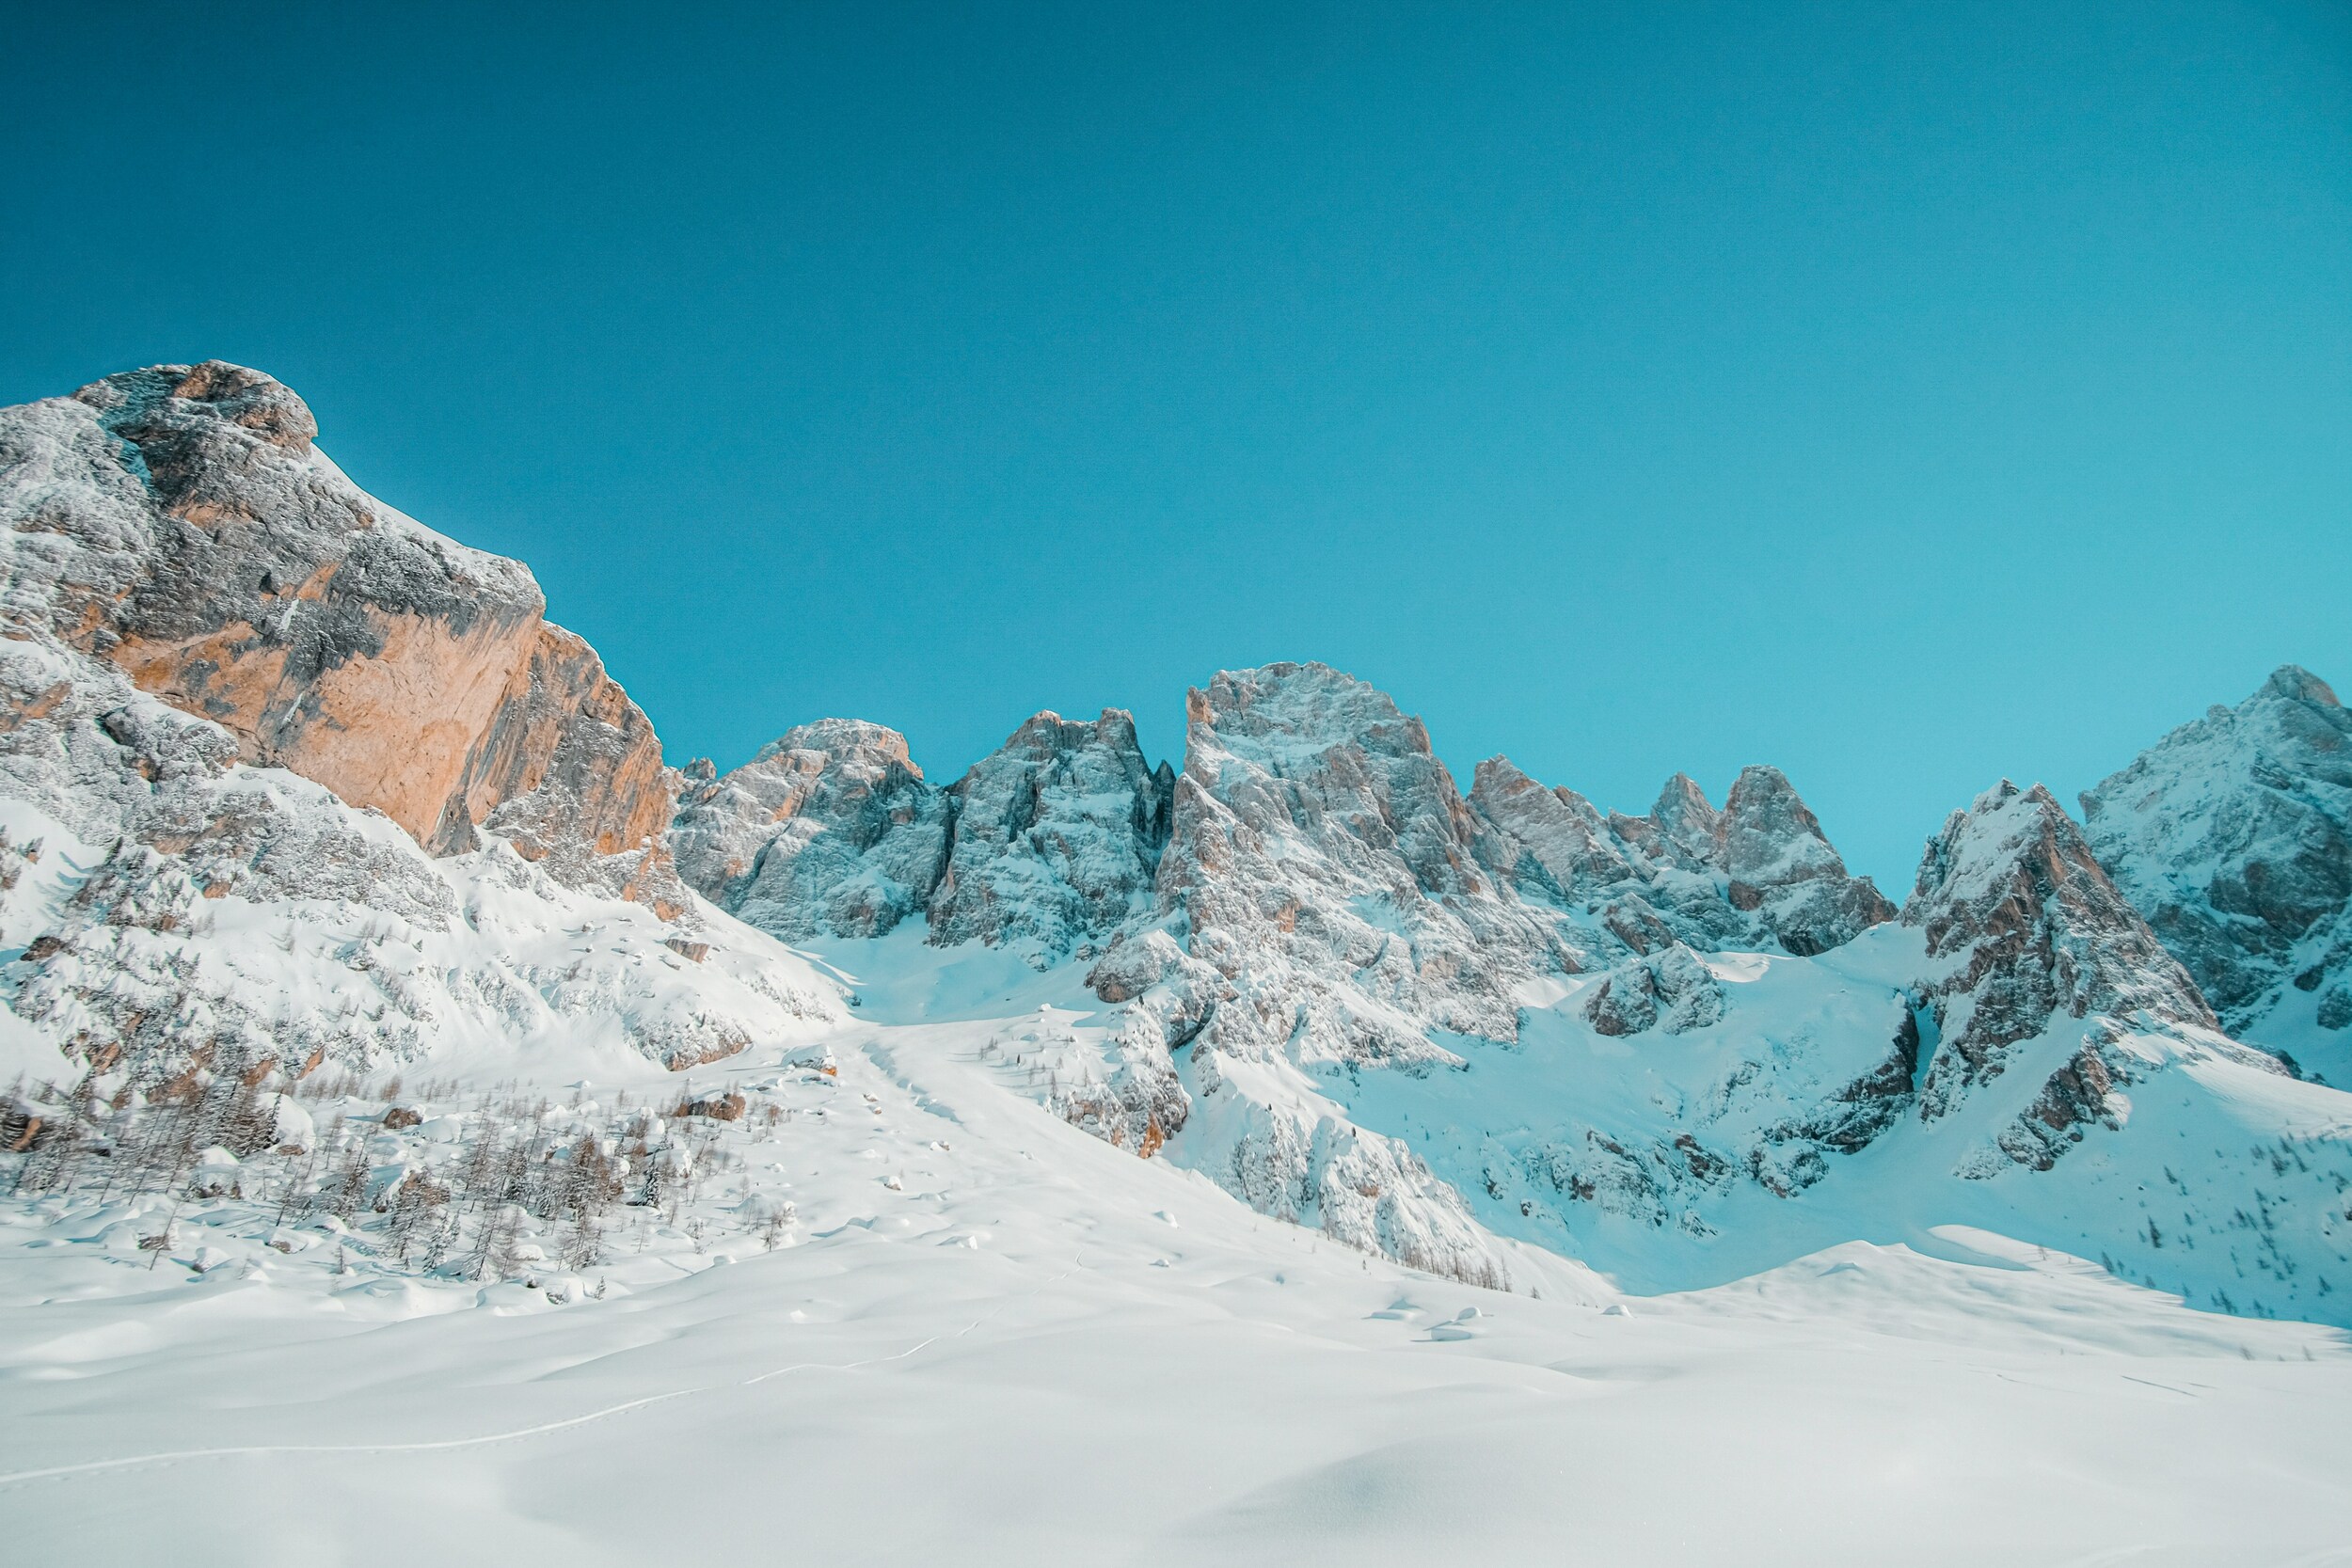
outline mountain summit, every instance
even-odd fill
[[[1221,672],[1186,695],[1183,758],[1146,759],[1129,714],[1035,715],[950,784],[926,778],[893,730],[803,715],[742,768],[666,768],[651,727],[583,641],[553,626],[527,568],[448,541],[358,489],[319,450],[310,410],[270,377],[216,362],[136,371],[0,414],[0,933],[8,1033],[53,1086],[7,1111],[25,1159],[137,1147],[165,1106],[241,1106],[214,1141],[257,1185],[318,1186],[292,1086],[328,1074],[562,1075],[580,1105],[612,1071],[735,1074],[642,1117],[582,1125],[564,1167],[651,1203],[719,1145],[673,1141],[660,1121],[738,1122],[784,1083],[832,1084],[850,1051],[883,1069],[951,1037],[1031,1121],[1196,1172],[1255,1212],[1428,1273],[1500,1288],[1576,1259],[1644,1290],[1715,1284],[1854,1240],[1962,1225],[2105,1260],[2109,1272],[2233,1311],[2344,1318],[2352,1263],[2339,1195],[2352,1117],[2342,1082],[2352,869],[2352,723],[2324,683],[2296,668],[2169,736],[2086,797],[2080,828],[2044,789],[2001,783],[1942,825],[1901,911],[1847,864],[1787,776],[1745,768],[1719,807],[1678,773],[1644,816],[1613,813],[1495,756],[1461,790],[1417,719],[1372,683],[1311,661]],[[453,1244],[507,1247],[505,1198],[447,1211],[451,1169],[407,1143],[379,1181],[342,1131],[353,1224],[362,1197]],[[785,1200],[743,1172],[739,1207],[778,1234]],[[432,1135],[487,1162],[485,1121],[440,1120]]]

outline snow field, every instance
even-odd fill
[[[805,1045],[761,1048],[722,1067],[589,1085],[585,1102],[744,1093],[746,1115],[714,1126],[732,1165],[636,1250],[628,1223],[612,1227],[602,1298],[437,1275],[378,1267],[362,1243],[383,1218],[363,1211],[339,1276],[326,1238],[281,1255],[231,1201],[181,1214],[226,1260],[207,1270],[117,1252],[67,1216],[23,1215],[0,1245],[1,1514],[24,1550],[141,1560],[163,1540],[184,1560],[395,1562],[542,1559],[616,1564],[719,1544],[737,1561],[1105,1561],[1412,1563],[1520,1554],[1539,1560],[2040,1562],[2313,1562],[2345,1538],[2352,1491],[2338,1462],[2352,1426],[2352,1354],[2335,1331],[2190,1312],[2079,1260],[1966,1229],[1925,1239],[1945,1255],[1854,1242],[1729,1286],[1629,1302],[1577,1263],[1515,1246],[1510,1295],[1418,1275],[1249,1212],[1200,1175],[1115,1150],[1054,1119],[987,1048],[1054,1034],[1024,994],[1009,1011],[916,1026],[886,1022],[889,987],[864,982],[859,1020],[827,1042],[837,1075],[809,1069]],[[744,1174],[797,1214],[776,1251],[723,1221]],[[943,1005],[1003,983],[945,970],[918,982]],[[708,1218],[700,1251],[682,1222]]]

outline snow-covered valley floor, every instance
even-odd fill
[[[251,1196],[183,1203],[162,1249],[166,1208],[50,1197],[18,1207],[0,1242],[0,1515],[10,1561],[346,1562],[1180,1562],[2308,1563],[2352,1560],[2352,1341],[2337,1330],[2196,1312],[2074,1258],[1952,1229],[1912,1246],[1846,1243],[1737,1283],[1679,1294],[1627,1298],[1575,1262],[1518,1247],[1507,1294],[1418,1275],[1255,1215],[1198,1173],[1117,1150],[1061,1123],[1035,1102],[1037,1069],[1072,1045],[1049,993],[1008,962],[1000,977],[913,974],[866,990],[849,1026],[684,1074],[543,1085],[556,1117],[742,1090],[747,1115],[665,1122],[726,1153],[692,1200],[614,1224],[596,1264],[568,1267],[560,1234],[517,1240],[545,1265],[496,1286],[377,1261],[368,1221],[281,1226]],[[402,1137],[428,1141],[485,1097],[445,1083]],[[311,1115],[380,1116],[387,1104],[357,1088]]]

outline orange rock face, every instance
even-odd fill
[[[528,659],[516,670],[466,766],[464,813],[471,823],[498,816],[498,825],[525,854],[537,859],[559,838],[578,843],[603,856],[641,849],[666,830],[676,794],[649,721],[605,671],[600,659],[583,640],[556,626],[541,624]]]
[[[469,760],[528,668],[533,627],[528,621],[483,619],[458,632],[443,619],[357,606],[379,650],[304,677],[290,667],[287,648],[270,646],[245,622],[193,639],[160,641],[130,635],[104,651],[138,686],[190,712],[212,718],[237,736],[244,761],[280,767],[325,784],[350,802],[380,809],[427,846],[443,851],[458,846],[436,842],[449,803],[467,773]]]
[[[660,847],[676,792],[650,724],[582,640],[543,621],[544,595],[522,565],[453,544],[364,495],[312,446],[316,422],[298,396],[264,374],[217,361],[129,372],[23,410],[0,440],[26,478],[33,515],[17,525],[45,541],[36,557],[54,630],[72,644],[113,661],[140,688],[229,730],[246,763],[284,767],[390,816],[435,854],[473,848],[485,824],[561,878],[587,877],[674,911],[684,895]]]

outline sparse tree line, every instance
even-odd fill
[[[770,1250],[782,1243],[794,1218],[792,1204],[762,1198],[743,1176],[718,1227],[696,1206],[744,1162],[729,1143],[771,1138],[788,1113],[773,1101],[731,1092],[632,1107],[626,1092],[603,1108],[576,1094],[568,1105],[511,1089],[459,1097],[453,1085],[423,1085],[406,1097],[398,1076],[373,1088],[348,1072],[289,1077],[271,1062],[206,1062],[137,1090],[101,1058],[71,1087],[19,1083],[0,1104],[0,1182],[18,1199],[61,1198],[101,1205],[161,1196],[174,1207],[142,1247],[161,1254],[175,1245],[170,1225],[190,1205],[243,1204],[250,1220],[266,1219],[271,1246],[295,1251],[294,1232],[324,1229],[334,1234],[339,1273],[354,1249],[383,1270],[473,1280],[526,1278],[545,1269],[580,1273],[605,1260],[617,1243],[644,1249],[656,1223],[680,1231],[701,1251],[716,1227],[749,1235]]]

